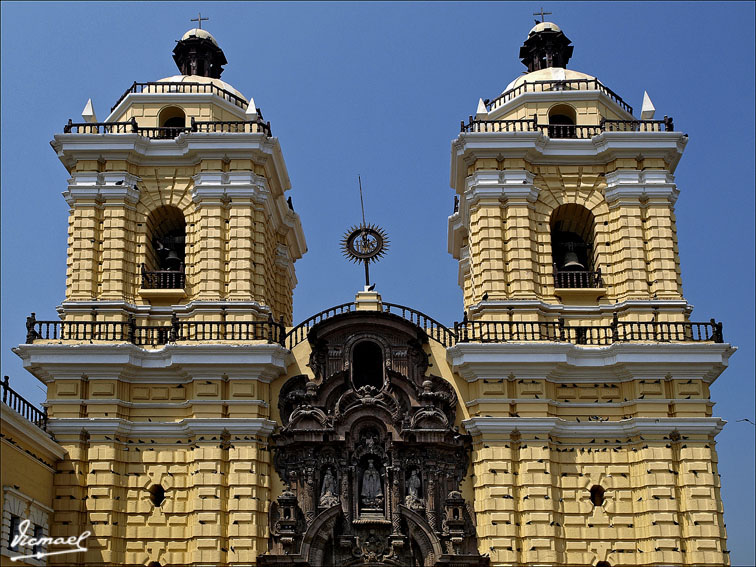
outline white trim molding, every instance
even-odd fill
[[[34,452],[38,450],[53,463],[65,457],[66,451],[55,442],[49,434],[30,422],[14,410],[4,403],[0,401],[0,416],[5,427],[8,427],[10,433],[22,443],[31,446]]]
[[[78,435],[84,432],[99,435],[120,435],[133,437],[148,436],[159,438],[184,438],[202,434],[220,434],[226,430],[229,434],[258,435],[268,438],[277,425],[275,421],[262,418],[189,418],[174,422],[135,422],[118,418],[61,418],[49,420],[48,428],[54,435]]]
[[[447,349],[447,360],[453,371],[470,383],[485,379],[499,379],[509,376],[546,379],[556,382],[576,382],[620,381],[638,378],[657,379],[669,375],[681,379],[701,379],[711,384],[725,369],[729,358],[737,350],[729,344],[703,343],[617,343],[604,347],[579,346],[567,343],[509,343],[459,343]]]
[[[607,186],[605,190],[605,198],[611,209],[626,203],[637,205],[638,201],[653,198],[666,199],[673,207],[679,195],[679,191],[674,181],[674,176],[666,170],[617,170],[606,174],[605,178]]]
[[[568,421],[558,418],[539,417],[529,418],[501,417],[472,417],[462,422],[467,432],[474,437],[479,436],[509,434],[516,432],[530,434],[542,434],[558,437],[591,438],[630,437],[646,434],[662,434],[666,435],[675,430],[681,434],[687,434],[715,436],[722,430],[726,422],[719,418],[669,418],[635,417],[618,421],[592,422],[580,422]]]
[[[46,383],[59,378],[78,379],[84,374],[119,379],[123,376],[133,378],[138,375],[149,381],[156,376],[177,378],[182,382],[196,378],[219,378],[224,375],[237,375],[268,383],[285,374],[287,366],[293,361],[293,356],[289,350],[279,344],[170,344],[156,350],[147,350],[129,343],[109,344],[22,344],[13,350],[23,361],[24,368]]]

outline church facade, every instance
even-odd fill
[[[153,566],[317,566],[729,565],[714,439],[725,423],[713,415],[709,389],[735,349],[724,341],[721,322],[696,322],[682,293],[674,209],[679,192],[673,175],[688,140],[670,118],[656,119],[649,100],[638,119],[630,106],[596,77],[567,68],[574,47],[559,26],[543,21],[531,29],[518,55],[528,70],[493,100],[482,100],[451,143],[451,183],[456,205],[448,221],[448,251],[458,262],[466,318],[448,327],[413,308],[389,303],[367,285],[354,299],[295,324],[291,316],[296,262],[307,250],[303,227],[286,193],[291,187],[282,151],[260,109],[220,78],[227,58],[213,36],[202,28],[187,31],[172,52],[180,75],[130,86],[102,123],[86,112],[82,123],[69,122],[51,144],[70,176],[64,195],[70,207],[66,288],[58,321],[27,320],[27,341],[15,349],[28,371],[47,386],[46,414],[33,413],[4,384],[3,463],[2,539],[2,565]],[[46,556],[56,545],[11,545],[24,519],[37,537],[70,538],[89,531],[84,552]],[[369,263],[368,237],[380,248],[381,231],[356,226],[356,258]]]

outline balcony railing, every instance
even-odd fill
[[[554,265],[554,271],[555,287],[563,289],[568,288],[600,288],[604,286],[600,269],[593,271],[558,271]]]
[[[464,320],[449,328],[420,312],[404,306],[384,303],[383,310],[406,319],[424,330],[430,338],[447,347],[463,342],[565,342],[580,345],[608,345],[621,342],[724,342],[722,324],[712,319],[708,322],[619,322],[616,315],[610,325],[568,325],[563,318],[548,322],[472,321]],[[174,315],[167,325],[137,325],[134,316],[123,322],[95,321],[74,322],[56,321],[37,321],[34,312],[26,321],[27,336],[26,343],[31,344],[38,340],[126,342],[141,346],[159,346],[178,341],[251,341],[262,340],[283,345],[290,349],[304,340],[314,325],[338,315],[355,311],[355,304],[347,303],[323,311],[296,326],[287,333],[282,322],[274,322],[271,317],[266,321],[181,321]]]
[[[111,109],[111,113],[129,94],[141,94],[145,93],[154,94],[214,94],[222,98],[243,109],[247,108],[247,102],[242,98],[226,90],[211,83],[181,82],[146,82],[144,83],[134,82],[123,94]]]
[[[141,269],[142,289],[184,289],[185,285],[185,276],[184,265],[182,264],[179,270],[166,270],[148,271],[143,263]]]
[[[101,321],[39,321],[33,312],[27,319],[26,324],[27,334],[25,343],[30,344],[40,340],[94,342],[95,341],[131,343],[140,346],[159,346],[179,341],[264,341],[283,345],[286,334],[283,322],[276,322],[271,318],[265,321],[181,321],[174,315],[167,324],[149,325],[138,325],[134,316],[123,322]]]
[[[2,402],[18,413],[27,420],[42,430],[46,430],[48,420],[46,408],[40,410],[12,389],[9,384],[9,377],[5,376],[2,382]]]
[[[152,139],[173,139],[182,134],[190,134],[195,132],[206,133],[262,133],[269,137],[272,136],[270,122],[264,122],[260,119],[256,121],[197,121],[192,117],[190,127],[139,127],[135,118],[129,121],[119,122],[73,123],[70,119],[63,129],[63,133],[88,134],[135,134]]]
[[[563,317],[554,322],[473,321],[455,322],[455,332],[458,342],[480,342],[484,343],[505,342],[564,342],[581,345],[601,346],[624,342],[706,342],[723,343],[722,324],[714,321],[706,322],[619,322],[615,317],[612,324],[606,326],[596,325],[567,325]]]
[[[461,132],[466,133],[532,132],[540,132],[551,138],[582,139],[589,139],[604,132],[657,132],[674,131],[673,119],[665,116],[663,120],[606,120],[602,119],[598,125],[538,124],[537,119],[497,120],[477,120],[470,116],[467,125],[463,120],[460,124]]]
[[[608,97],[627,112],[632,115],[632,107],[623,101],[621,97],[615,93],[596,79],[575,79],[573,80],[560,80],[524,82],[520,85],[505,92],[495,99],[491,101],[484,101],[486,107],[489,112],[499,107],[520,95],[527,92],[547,92],[571,90],[584,91],[599,91]]]

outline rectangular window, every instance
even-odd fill
[[[34,529],[34,539],[38,541],[39,539],[43,537],[43,527],[35,524]],[[32,552],[35,554],[39,552],[43,552],[44,551],[41,545],[35,544],[32,549]]]
[[[9,550],[14,551],[18,551],[18,546],[13,544],[13,538],[19,534],[19,527],[21,522],[20,517],[15,515],[11,515],[10,522],[9,537],[7,546]]]

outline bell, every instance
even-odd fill
[[[574,251],[570,251],[565,254],[564,259],[564,263],[561,270],[570,271],[578,271],[587,269],[579,261],[577,255]]]
[[[168,269],[176,271],[180,269],[181,260],[176,251],[171,249],[165,259],[165,263]]]

